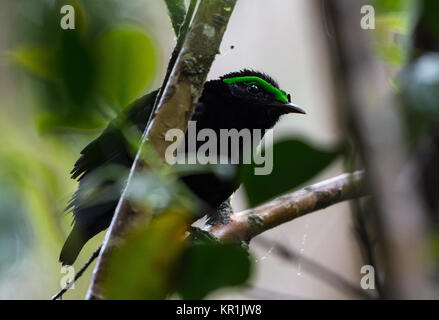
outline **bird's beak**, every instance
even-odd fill
[[[306,114],[306,112],[300,107],[296,105],[289,102],[285,103],[283,103],[279,101],[275,101],[270,105],[277,108],[281,108],[285,113],[295,113]]]

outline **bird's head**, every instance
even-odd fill
[[[276,81],[266,74],[252,70],[246,69],[238,72],[233,72],[225,75],[216,80],[208,82],[205,87],[205,93],[210,96],[215,97],[216,103],[223,104],[217,111],[234,114],[241,119],[247,119],[254,126],[243,125],[247,127],[251,127],[272,128],[282,115],[292,113],[299,113],[306,114],[303,109],[291,103],[291,95],[280,89]]]

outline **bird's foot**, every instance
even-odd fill
[[[226,224],[230,221],[230,217],[233,213],[233,209],[231,205],[231,198],[230,198],[225,201],[219,206],[218,207],[212,215],[209,215],[206,223],[210,225]]]

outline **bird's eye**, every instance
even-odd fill
[[[260,90],[259,86],[255,84],[251,84],[247,86],[247,91],[252,94],[257,94]]]

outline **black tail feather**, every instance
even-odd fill
[[[59,261],[64,265],[71,265],[74,263],[82,248],[84,246],[88,239],[84,237],[77,227],[74,227],[67,239],[64,245],[60,254]]]

